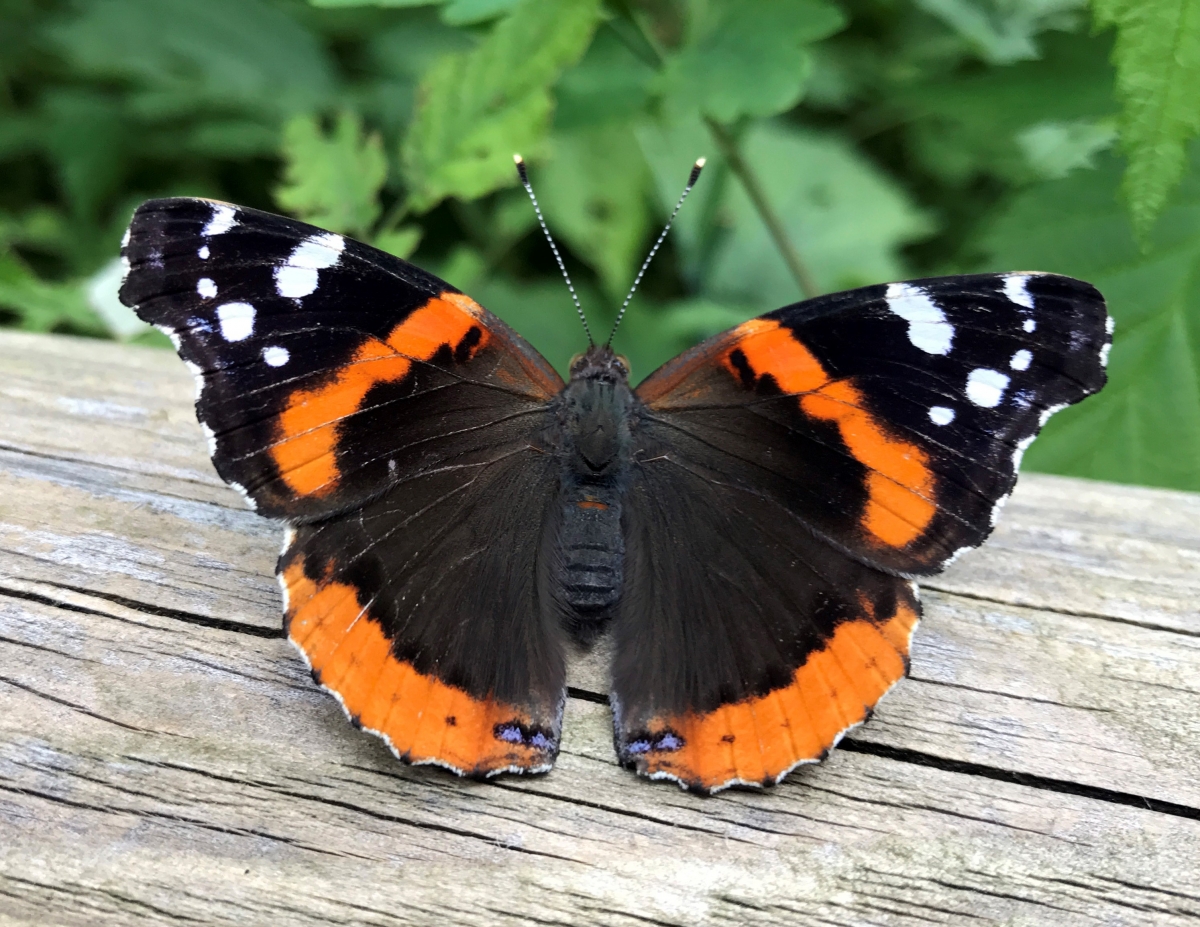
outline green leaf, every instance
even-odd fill
[[[1024,460],[1031,469],[1095,478],[1200,490],[1200,146],[1192,145],[1190,169],[1143,249],[1135,238],[1130,221],[1116,198],[1121,172],[1115,157],[1101,155],[1099,168],[1035,186],[1015,199],[983,238],[988,270],[1037,269],[1073,275],[1094,283],[1105,296],[1116,325],[1108,370],[1110,382],[1100,394],[1053,417]]]
[[[906,271],[898,252],[899,246],[928,234],[932,225],[898,186],[841,139],[766,123],[745,134],[742,143],[743,156],[755,172],[795,246],[824,293],[905,277]],[[704,283],[705,294],[721,302],[754,305],[765,311],[799,300],[802,296],[751,201],[739,183],[730,182],[722,208],[727,234],[717,248]]]
[[[1112,58],[1117,69],[1117,96],[1123,107],[1120,129],[1122,144],[1130,160],[1122,186],[1138,235],[1145,236],[1166,205],[1169,192],[1180,182],[1186,163],[1184,143],[1200,131],[1200,105],[1196,104],[1200,82],[1200,0],[1094,0],[1094,14],[1097,27],[1116,26],[1118,35]]]
[[[966,185],[983,173],[995,174],[1009,181],[1032,181],[1028,149],[1020,141],[1022,133],[1039,124],[1089,122],[1107,118],[1117,110],[1111,96],[1112,72],[1105,41],[1083,36],[1055,34],[1044,37],[1042,60],[971,72],[940,75],[899,91],[895,102],[920,117],[908,130],[912,152],[927,172],[953,186]]]
[[[726,165],[707,128],[700,119],[694,116],[676,121],[666,119],[638,124],[635,131],[643,154],[652,172],[658,217],[665,221],[670,215],[681,193],[692,166],[699,157],[705,157],[707,162],[701,177],[672,226],[670,237],[672,248],[679,260],[679,270],[691,290],[700,289],[702,279],[711,267],[712,252],[718,238],[728,231],[727,216],[722,214],[727,186],[732,182]]]
[[[553,103],[549,89],[564,69],[578,60],[585,50],[599,16],[599,0],[525,0],[509,16],[499,22],[477,48],[465,54],[448,56],[433,67],[419,87],[417,109],[402,148],[411,209],[423,213],[450,195],[472,200],[517,181],[511,155],[518,151],[528,156],[537,153],[545,135]]]
[[[384,232],[375,237],[372,243],[375,247],[406,260],[414,252],[419,244],[423,234],[422,229],[416,226],[405,226],[395,230]]]
[[[1096,155],[1109,148],[1116,139],[1116,128],[1110,120],[1098,121],[1079,120],[1070,122],[1056,121],[1040,122],[1021,131],[1015,139],[1032,170],[1040,179],[1060,179],[1076,169],[1092,167]]]
[[[0,252],[0,307],[15,314],[18,327],[26,330],[44,332],[55,331],[94,335],[106,334],[105,326],[88,304],[84,285],[81,281],[53,282],[41,280],[12,252]]]
[[[356,7],[406,8],[435,5],[445,2],[445,0],[308,0],[313,7],[338,9]]]
[[[284,128],[283,152],[285,163],[285,183],[274,192],[279,205],[305,221],[333,231],[363,237],[379,214],[378,193],[387,177],[387,164],[379,135],[364,133],[358,115],[342,112],[329,135],[324,134],[317,119],[312,116],[296,116]]]
[[[277,114],[314,109],[328,101],[334,86],[331,62],[315,36],[277,5],[258,0],[153,0],[84,0],[78,15],[49,29],[50,38],[81,77],[127,80],[140,90],[138,105],[143,115],[174,116],[210,105],[226,111],[233,107]]]
[[[574,67],[565,72],[556,87],[557,105],[555,116],[555,129],[570,129],[610,122],[630,122],[641,113],[649,97],[649,88],[656,75],[656,71],[631,52],[629,48],[609,26],[605,25],[599,28],[583,59]]]
[[[1041,57],[1034,38],[1040,33],[1049,29],[1074,30],[1078,24],[1078,11],[1086,6],[1086,0],[915,0],[918,7],[945,22],[971,44],[986,62],[1002,65]]]
[[[442,9],[442,20],[449,25],[470,25],[486,22],[508,13],[518,4],[519,0],[449,0]]]
[[[631,130],[617,124],[553,135],[553,156],[537,174],[538,189],[548,223],[579,256],[597,271],[608,297],[620,300],[629,286],[642,253],[649,226],[650,175]]]
[[[708,4],[697,4],[688,39],[679,53],[669,57],[665,64],[661,84],[669,108],[678,115],[699,110],[722,122],[731,122],[742,116],[765,116],[787,111],[799,101],[812,64],[804,46],[839,31],[846,22],[838,8],[821,0],[757,0],[753,3],[718,0]]]

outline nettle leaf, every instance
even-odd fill
[[[1057,179],[1065,176],[1075,169],[1092,167],[1096,155],[1110,147],[1117,137],[1117,130],[1112,120],[1091,121],[1090,120],[1040,122],[1021,131],[1016,137],[1016,141],[1030,167],[1040,179]]]
[[[846,24],[840,9],[822,0],[757,0],[753,3],[717,0],[708,4],[697,4],[686,45],[666,60],[660,85],[669,109],[681,114],[697,109],[722,122],[731,122],[741,116],[769,116],[788,110],[798,102],[811,69],[811,60],[804,46],[835,33]]]
[[[336,232],[364,236],[379,214],[380,208],[377,196],[387,176],[387,163],[378,134],[364,134],[358,115],[351,113],[341,113],[329,134],[324,133],[317,118],[307,115],[294,117],[285,126],[283,135],[284,183],[275,192],[275,198],[281,207],[308,222]]]
[[[649,227],[650,174],[631,130],[618,124],[558,133],[553,136],[553,156],[538,173],[537,183],[548,222],[580,258],[588,262],[597,272],[608,296],[619,300],[630,285]]]
[[[842,139],[767,123],[747,133],[742,142],[743,155],[756,172],[769,199],[821,290],[827,292],[903,278],[907,272],[898,252],[899,247],[931,232],[931,221],[915,207],[906,193]],[[762,312],[799,300],[802,296],[761,219],[740,183],[728,184],[722,217],[730,226],[725,239],[719,243],[704,283],[706,295],[724,302],[760,306]]]
[[[1093,282],[1105,296],[1116,325],[1108,370],[1110,382],[1101,393],[1054,416],[1024,459],[1031,469],[1102,479],[1200,490],[1200,146],[1193,145],[1190,169],[1143,250],[1116,196],[1122,171],[1112,155],[1101,156],[1101,167],[1035,186],[1016,198],[982,240],[989,257],[985,269],[1034,268],[1068,274]]]
[[[550,88],[565,68],[579,60],[587,46],[600,14],[600,0],[525,0],[472,51],[444,58],[431,69],[419,87],[417,108],[402,150],[411,209],[423,213],[450,195],[472,200],[516,181],[511,155],[518,151],[528,156],[537,153],[545,136],[552,107]]]
[[[1031,164],[1030,154],[1039,159],[1052,140],[1047,134],[1024,138],[1031,128],[1048,124],[1096,123],[1117,111],[1111,96],[1112,74],[1105,42],[1083,36],[1055,34],[1043,39],[1043,59],[969,73],[941,75],[904,89],[897,96],[897,102],[920,116],[908,130],[912,152],[928,172],[955,186],[966,184],[982,173],[993,173],[1011,181],[1024,182],[1035,178],[1043,163]]]
[[[916,6],[944,22],[970,43],[984,60],[992,64],[1007,64],[1041,57],[1034,39],[1038,34],[1050,29],[1072,30],[1078,26],[1078,13],[1086,4],[1086,0],[916,0]]]
[[[1129,162],[1122,186],[1139,236],[1146,234],[1167,203],[1168,195],[1183,175],[1186,162],[1184,143],[1200,132],[1200,107],[1197,103],[1197,92],[1200,87],[1200,5],[1192,0],[1094,0],[1094,14],[1097,27],[1116,26],[1118,35],[1112,59],[1117,69],[1116,93],[1123,106],[1120,134]]]

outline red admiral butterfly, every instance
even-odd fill
[[[1014,482],[1022,454],[1051,414],[1103,387],[1111,327],[1101,295],[1084,281],[1033,272],[945,277],[875,286],[810,299],[750,320],[676,357],[631,390],[624,359],[595,343],[571,364],[568,383],[509,326],[453,287],[403,260],[300,222],[215,201],[179,198],[149,201],[137,210],[122,248],[128,271],[120,298],[170,335],[198,382],[197,410],[217,471],[261,513],[289,524],[278,568],[288,636],[355,723],[383,738],[406,763],[439,765],[468,776],[548,771],[558,752],[567,645],[610,627],[614,646],[611,693],[616,750],[623,765],[701,792],[777,782],[798,765],[819,760],[907,672],[909,644],[920,613],[915,578],[933,574],[987,537]]]

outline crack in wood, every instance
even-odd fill
[[[907,748],[894,747],[876,742],[847,737],[843,739],[840,749],[853,753],[865,754],[907,763],[1022,785],[1027,787],[1073,795],[1192,820],[1200,820],[1200,809],[1190,806],[1115,790],[1013,770],[1008,770],[973,762],[951,759]]]

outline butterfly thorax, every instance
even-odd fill
[[[553,594],[565,608],[571,630],[584,640],[591,638],[608,618],[621,595],[625,549],[622,531],[622,503],[632,454],[631,421],[636,400],[628,384],[626,363],[606,347],[595,346],[572,364],[570,381],[557,400],[556,416],[562,460],[559,513],[554,548],[563,568],[555,574],[561,578]]]

